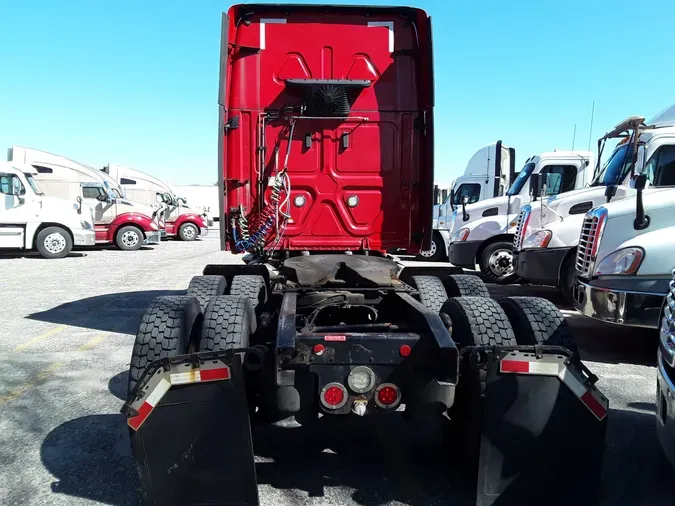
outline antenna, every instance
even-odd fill
[[[588,151],[590,151],[592,135],[593,124],[594,116],[594,107],[595,103],[593,100],[592,107],[592,111],[591,116],[589,133],[588,146]]]
[[[572,151],[574,151],[575,144],[576,130],[576,123],[574,126],[573,134],[572,147]]]

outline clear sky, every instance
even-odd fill
[[[209,184],[216,180],[217,102],[220,14],[231,4],[213,0],[23,0],[0,0],[2,24],[0,43],[0,149],[15,144],[51,151],[100,168],[108,162],[128,165],[172,182]],[[648,3],[620,0],[486,0],[464,1],[420,0],[414,5],[426,9],[433,19],[436,81],[436,180],[449,180],[462,172],[472,153],[487,143],[500,139],[516,149],[519,166],[531,154],[555,148],[570,148],[576,123],[576,149],[588,148],[591,103],[595,100],[595,118],[591,146],[595,150],[596,138],[626,116],[637,114],[648,118],[675,101],[675,72],[671,43],[675,5],[674,0],[654,0]],[[401,4],[396,1],[350,0],[336,3]]]

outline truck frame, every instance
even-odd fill
[[[146,505],[259,505],[252,443],[258,424],[274,424],[288,430],[317,423],[323,417],[360,419],[381,416],[429,417],[440,419],[450,455],[467,474],[466,486],[479,505],[597,503],[609,401],[595,387],[597,379],[581,362],[565,319],[549,301],[528,296],[492,300],[480,279],[448,266],[417,267],[403,265],[384,253],[392,246],[416,252],[429,244],[433,174],[433,88],[430,17],[415,8],[245,4],[233,6],[223,17],[219,130],[222,192],[220,209],[222,249],[247,253],[248,264],[210,264],[190,282],[186,295],[158,297],[143,315],[131,356],[128,398],[121,410],[126,417]],[[402,154],[408,164],[399,163],[390,154]],[[562,479],[576,486],[559,487]]]

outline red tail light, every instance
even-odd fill
[[[323,405],[328,409],[333,410],[341,408],[347,403],[348,395],[345,387],[338,383],[328,383],[322,390],[320,394],[320,399]]]
[[[401,399],[400,389],[395,385],[391,383],[384,383],[378,387],[375,393],[375,401],[378,406],[382,408],[392,408],[398,405]]]

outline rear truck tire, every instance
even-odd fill
[[[40,231],[37,235],[36,240],[36,247],[39,253],[45,258],[51,259],[64,258],[71,252],[73,245],[73,241],[69,233],[63,228],[56,226],[49,226]]]
[[[144,240],[143,233],[138,227],[131,225],[127,225],[118,229],[115,235],[115,243],[121,250],[130,251],[135,251],[141,248]]]
[[[498,301],[510,321],[518,345],[543,345],[560,346],[568,349],[573,353],[574,357],[578,357],[578,350],[571,330],[564,316],[553,303],[545,299],[537,297],[512,296],[502,298]]]
[[[417,260],[424,261],[436,262],[444,260],[448,254],[445,250],[445,243],[440,233],[434,232],[432,236],[430,249],[427,251],[420,252],[416,257]]]
[[[250,346],[251,335],[256,329],[256,317],[252,302],[249,298],[245,297],[229,295],[220,295],[212,298],[206,307],[200,335],[199,352],[222,351],[228,349],[245,348]],[[256,390],[252,383],[251,373],[244,369],[246,392],[250,423],[253,424],[256,411]],[[244,357],[242,353],[241,358],[243,364]]]
[[[472,477],[478,467],[481,432],[481,397],[484,393],[487,378],[485,369],[481,368],[477,370],[465,366],[461,371],[460,381],[456,391],[455,402],[448,414],[451,421],[443,424],[442,430],[444,447],[452,456],[452,462],[458,466],[459,470]],[[482,297],[456,297],[448,300],[440,311],[448,315],[452,323],[452,337],[460,348],[468,346],[516,346],[515,336],[509,320],[500,305],[494,299]]]
[[[452,323],[452,339],[461,346],[513,346],[517,344],[513,329],[506,314],[498,302],[490,298],[468,296],[470,297],[454,297],[447,300],[439,311],[448,315]]]
[[[201,275],[192,277],[187,289],[187,295],[197,298],[203,311],[205,311],[208,304],[211,299],[225,294],[227,287],[227,283],[224,276],[216,275]]]
[[[156,298],[143,315],[136,337],[131,358],[128,382],[128,395],[130,395],[149,363],[159,359],[188,353],[193,344],[197,339],[201,324],[202,313],[197,299],[190,296],[161,296]]]
[[[193,241],[197,238],[199,234],[199,230],[196,225],[190,222],[187,222],[182,224],[179,228],[178,233],[179,238],[184,241]]]
[[[267,289],[265,279],[259,275],[237,275],[233,277],[229,292],[230,295],[249,298],[253,304],[253,308],[256,309],[267,302]]]
[[[503,241],[499,241],[488,245],[482,251],[479,259],[479,263],[481,271],[488,279],[488,280],[497,284],[508,284],[516,281],[517,277],[514,272],[513,255],[513,246],[511,242]]]
[[[419,293],[420,302],[433,312],[438,313],[443,305],[448,299],[443,282],[438,277],[432,276],[412,276],[411,279]]]
[[[450,274],[443,280],[443,284],[448,297],[476,296],[489,298],[490,296],[487,287],[480,277],[476,275],[458,274]]]
[[[559,283],[559,287],[563,295],[568,303],[573,306],[574,302],[573,294],[573,290],[576,268],[575,263],[576,259],[576,255],[570,255],[564,262],[561,268],[561,273]]]

